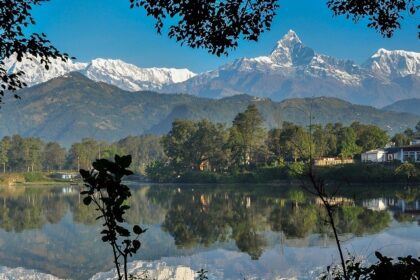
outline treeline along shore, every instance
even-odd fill
[[[63,170],[70,170],[77,172],[80,168],[89,169],[96,158],[112,158],[116,155],[131,154],[133,159],[131,169],[138,174],[147,175],[150,180],[157,182],[198,182],[207,183],[240,182],[266,182],[293,178],[292,173],[299,173],[310,158],[320,160],[327,158],[333,159],[334,163],[319,168],[319,172],[328,177],[356,182],[388,181],[403,180],[407,174],[395,171],[401,164],[396,162],[385,164],[367,164],[359,162],[361,153],[374,149],[381,148],[392,143],[397,146],[407,145],[414,139],[420,136],[420,123],[414,128],[391,136],[379,127],[355,122],[348,126],[338,123],[329,123],[324,126],[316,124],[302,126],[288,122],[283,122],[280,127],[268,130],[264,126],[263,118],[255,105],[249,105],[245,111],[237,114],[230,127],[205,120],[196,121],[180,119],[173,121],[170,132],[162,136],[151,135],[129,136],[113,143],[87,138],[72,144],[68,150],[56,142],[46,142],[38,138],[16,135],[3,137],[0,142],[0,169],[2,173],[20,173],[49,172]],[[419,166],[413,165],[418,172],[410,174],[413,180],[420,173]]]

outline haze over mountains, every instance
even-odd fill
[[[10,71],[22,70],[27,73],[27,80],[29,85],[34,85],[73,71],[78,71],[94,81],[101,81],[129,91],[150,90],[168,93],[184,93],[202,97],[219,98],[241,94],[247,94],[259,97],[268,97],[277,102],[289,98],[324,96],[336,97],[353,103],[370,105],[380,107],[388,105],[399,100],[420,97],[420,53],[399,50],[391,51],[380,49],[369,58],[361,66],[349,60],[337,59],[333,57],[318,53],[303,43],[295,32],[290,30],[276,45],[270,55],[253,58],[242,58],[221,66],[215,70],[199,74],[195,74],[187,69],[161,68],[140,68],[134,65],[126,63],[120,60],[102,59],[96,59],[88,63],[80,63],[55,61],[48,72],[35,61],[26,60],[19,64],[10,59],[6,63]]]
[[[290,121],[304,125],[308,125],[308,113],[312,108],[313,123],[325,124],[329,122],[341,122],[347,125],[354,121],[375,124],[387,130],[392,134],[407,128],[413,128],[420,118],[413,114],[390,112],[367,106],[356,105],[334,98],[321,97],[319,98],[291,99],[280,102],[275,102],[269,99],[253,97],[248,95],[240,95],[219,99],[211,99],[182,94],[161,94],[149,91],[129,92],[105,83],[92,81],[80,73],[75,72],[20,91],[21,100],[15,100],[9,95],[0,111],[0,136],[19,134],[23,136],[36,136],[48,141],[57,141],[67,146],[86,137],[92,137],[103,140],[114,141],[129,135],[138,135],[147,133],[160,134],[168,132],[173,121],[178,118],[197,120],[204,119],[229,125],[237,113],[245,110],[251,102],[256,103],[264,118],[267,128],[280,126],[283,121]]]

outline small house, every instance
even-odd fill
[[[350,164],[354,163],[354,160],[352,158],[342,159],[344,158],[334,157],[321,157],[323,158],[315,159],[314,161],[314,165],[317,166],[328,166],[337,165]]]
[[[388,148],[386,149],[387,155],[387,161],[392,161],[396,160],[402,162],[409,162],[407,161],[416,162],[420,162],[420,143],[416,144],[414,144],[406,146],[398,147],[394,147]]]
[[[387,155],[387,151],[383,149],[374,149],[376,150],[371,150],[361,154],[361,158],[362,162],[384,162],[388,160],[386,156]]]

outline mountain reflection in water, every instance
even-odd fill
[[[146,225],[149,229],[142,239],[142,249],[136,258],[143,260],[162,260],[185,263],[189,256],[201,256],[187,263],[197,270],[209,263],[214,263],[214,269],[223,270],[227,279],[229,274],[234,279],[241,269],[250,269],[246,264],[252,264],[253,274],[275,273],[275,269],[287,276],[299,276],[311,269],[311,265],[328,266],[336,253],[331,231],[324,221],[324,212],[317,199],[307,194],[297,187],[287,187],[259,186],[255,187],[231,186],[175,186],[152,185],[148,186],[132,186],[133,195],[129,202],[132,208],[127,214],[128,223]],[[64,278],[87,279],[94,274],[112,268],[112,259],[107,245],[101,242],[99,233],[100,223],[95,219],[97,215],[93,209],[82,205],[78,187],[52,187],[39,186],[0,189],[0,266],[19,267],[34,269]],[[399,187],[375,187],[350,187],[342,189],[340,197],[336,197],[332,203],[339,205],[335,213],[338,229],[343,239],[348,240],[344,245],[351,245],[351,252],[366,255],[379,248],[370,247],[368,240],[377,240],[376,244],[385,248],[386,253],[396,255],[407,254],[420,255],[420,241],[413,237],[420,233],[418,225],[420,192],[416,188],[406,189]],[[240,253],[243,260],[236,268],[229,267],[229,258],[223,263],[229,252]],[[276,263],[275,255],[283,255],[283,263]],[[406,246],[392,247],[389,240]],[[326,254],[327,259],[318,259],[317,254]],[[309,254],[301,253],[301,249],[306,250]],[[306,260],[305,266],[298,262]]]

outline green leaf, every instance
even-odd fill
[[[89,196],[88,196],[83,199],[83,203],[86,205],[90,205],[90,204],[92,200],[93,199]]]
[[[140,241],[136,240],[134,240],[133,239],[132,244],[136,252],[140,247],[141,245]]]
[[[133,232],[138,235],[139,235],[145,232],[145,230],[143,230],[140,226],[136,225],[133,227]]]
[[[90,177],[90,172],[86,170],[82,169],[80,169],[79,172],[83,178],[87,178]]]
[[[120,157],[117,154],[115,157],[115,162],[119,165],[124,168],[128,168],[130,165],[132,160],[131,155],[128,155]]]

